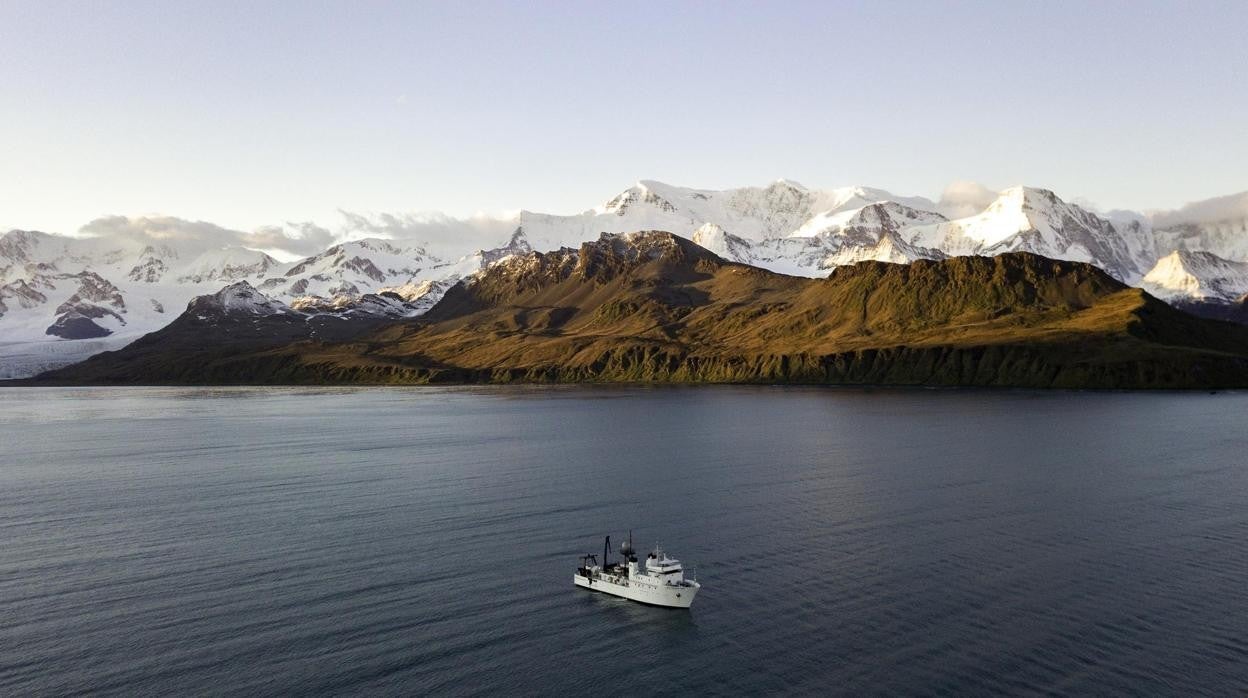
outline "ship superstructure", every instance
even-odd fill
[[[692,579],[685,579],[683,568],[679,560],[670,557],[657,546],[647,557],[643,565],[639,562],[632,545],[631,532],[628,540],[620,545],[621,562],[611,564],[608,558],[610,551],[610,535],[605,539],[601,566],[595,554],[585,555],[574,575],[574,582],[577,586],[618,596],[650,605],[674,608],[689,608],[701,584]]]

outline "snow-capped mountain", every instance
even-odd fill
[[[503,246],[469,254],[451,263],[434,256],[417,245],[377,239],[363,239],[341,243],[311,257],[284,264],[264,252],[236,246],[202,249],[202,245],[173,239],[153,246],[128,238],[78,238],[15,230],[0,236],[0,378],[21,377],[119,347],[170,322],[193,300],[241,282],[299,313],[398,318],[417,315],[431,307],[451,285],[511,253],[529,250],[523,234],[517,231]]]
[[[220,315],[224,314],[262,316],[282,314],[290,314],[296,312],[288,305],[276,299],[267,296],[256,289],[246,281],[239,281],[226,286],[216,293],[197,297],[188,304],[187,311],[201,314],[204,318],[208,315]]]
[[[1212,253],[1224,259],[1238,261],[1248,261],[1248,191],[1235,195],[1219,197],[1187,205],[1175,211],[1155,214],[1144,223],[1151,227],[1150,236],[1155,242],[1158,259],[1174,250],[1204,251]]]
[[[663,230],[691,239],[694,232],[705,224],[713,224],[739,238],[755,243],[790,236],[807,227],[800,235],[810,237],[833,225],[838,213],[851,218],[853,212],[875,203],[892,202],[903,208],[934,214],[937,205],[924,197],[899,197],[882,190],[863,187],[848,187],[826,190],[810,190],[797,183],[781,180],[764,187],[751,187],[718,191],[683,188],[652,181],[641,181],[600,206],[577,215],[561,216],[523,211],[518,217],[518,225],[535,250],[550,250],[577,245],[604,232],[615,233],[642,230]],[[826,227],[817,221],[829,221]]]
[[[555,216],[525,212],[519,216],[519,226],[537,250],[571,246],[602,232],[664,230],[696,240],[727,258],[786,273],[809,276],[823,275],[837,266],[868,260],[903,262],[960,255],[1028,251],[1055,258],[1094,263],[1124,281],[1136,283],[1157,258],[1147,232],[1137,228],[1117,229],[1113,223],[1044,189],[1025,187],[1006,188],[984,211],[972,216],[948,221],[929,198],[899,196],[867,186],[814,191],[783,179],[766,187],[715,191],[681,188],[650,181],[639,182],[600,207],[575,216]]]
[[[518,227],[511,235],[506,244],[489,250],[478,250],[462,257],[456,262],[435,267],[422,277],[417,277],[400,286],[389,286],[381,289],[383,295],[397,296],[414,309],[413,316],[423,313],[437,303],[449,288],[462,280],[469,279],[489,267],[514,256],[529,253],[532,249],[523,231]]]
[[[0,236],[0,378],[18,377],[79,360],[102,350],[115,349],[171,321],[195,295],[215,291],[224,284],[241,279],[261,280],[279,264],[265,253],[240,248],[204,251],[170,241],[166,244],[152,245],[128,238],[75,238],[28,231],[12,231]]]
[[[310,296],[328,298],[343,295],[355,295],[376,290],[388,284],[403,283],[418,277],[429,268],[444,264],[441,260],[427,253],[423,247],[397,245],[389,241],[377,239],[365,239],[334,245],[321,253],[296,262],[281,273],[266,280],[263,286],[265,291],[293,297]]]
[[[898,233],[884,232],[877,242],[843,247],[835,253],[823,260],[822,267],[829,269],[850,265],[865,261],[875,261],[905,264],[921,259],[938,260],[947,258],[951,256],[938,249],[920,247],[905,241]]]
[[[1065,202],[1049,190],[1026,187],[1014,187],[1004,190],[983,212],[970,217],[932,224],[921,224],[907,228],[901,235],[910,244],[925,248],[938,249],[949,255],[991,255],[1014,251],[1027,251],[1053,258],[1094,263],[1119,279],[1129,283],[1137,281],[1143,272],[1151,249],[1146,240],[1131,232],[1116,229],[1112,223],[1076,205]]]
[[[1248,293],[1248,262],[1236,262],[1224,259],[1212,253],[1199,251],[1176,250],[1162,259],[1143,277],[1141,286],[1158,298],[1169,301],[1232,302],[1238,300]]]
[[[181,271],[177,281],[182,284],[226,283],[253,278],[261,278],[282,267],[278,261],[263,252],[240,247],[228,247],[207,251],[197,256]],[[159,264],[167,259],[178,260],[177,252],[167,246],[162,246],[161,253],[157,255],[150,246],[144,252],[153,255],[131,270],[129,277],[136,281],[136,274],[142,276],[144,281],[153,282],[160,280],[160,276],[152,272],[151,261]]]
[[[413,307],[395,294],[386,292],[380,294],[368,293],[356,296],[341,294],[329,299],[310,296],[301,297],[288,304],[277,298],[267,295],[246,281],[238,281],[213,294],[201,295],[190,301],[186,310],[201,320],[230,316],[234,317],[283,315],[293,317],[312,317],[330,314],[342,317],[397,318],[413,315]]]
[[[511,256],[573,247],[607,233],[661,230],[685,237],[725,258],[793,275],[825,276],[834,268],[867,260],[900,263],[962,255],[1028,251],[1053,258],[1094,263],[1126,283],[1138,284],[1172,301],[1234,298],[1248,257],[1248,193],[1201,202],[1168,213],[1099,215],[1037,187],[1011,187],[974,214],[915,196],[897,196],[880,188],[856,187],[816,190],[782,179],[766,186],[715,191],[642,181],[579,215],[555,215],[526,211],[470,229],[490,231],[473,239],[475,247],[497,235],[497,242],[481,251],[453,243],[468,228],[451,218],[421,217],[423,231],[441,232],[437,241],[376,225],[364,232],[392,238],[339,235],[340,241],[315,254],[288,263],[237,243],[224,247],[165,233],[141,239],[120,234],[81,238],[15,230],[0,236],[0,377],[16,377],[122,345],[169,322],[194,298],[211,294],[239,281],[298,315],[389,318],[417,316],[432,307],[450,287]],[[941,213],[956,210],[960,217],[949,219]]]
[[[683,188],[652,181],[640,181],[603,205],[572,217],[522,212],[517,224],[535,250],[548,251],[564,247],[574,247],[601,234],[661,229],[694,240],[730,260],[762,266],[783,273],[808,276],[824,275],[841,260],[884,259],[898,261],[938,257],[896,238],[880,246],[882,238],[910,226],[946,221],[932,201],[922,197],[897,196],[880,189],[860,186],[813,191],[793,182],[781,180],[764,187],[752,187],[719,191]]]
[[[178,251],[172,244],[153,246],[127,239],[73,238],[26,231],[12,231],[0,237],[0,300],[4,300],[0,321],[5,342],[42,340],[50,336],[72,339],[141,334],[168,321],[167,309],[176,315],[194,295],[239,279],[261,279],[278,265],[275,259],[263,253],[239,248],[193,254],[191,250]]]

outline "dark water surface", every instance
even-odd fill
[[[654,694],[1062,693],[1245,694],[1248,686],[1248,395],[960,392],[747,388],[654,389],[552,388],[367,390],[0,389],[0,695],[96,693],[327,694],[548,694],[619,689]],[[704,588],[689,612],[651,608],[573,588],[576,558],[631,527],[644,549],[655,541],[695,568]]]

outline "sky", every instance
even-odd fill
[[[1248,189],[1248,41],[1248,2],[570,2],[237,2],[0,0],[0,226],[70,233],[105,216],[175,216],[247,231],[294,221],[332,222],[349,213],[442,211],[457,217],[526,209],[556,213],[583,212],[643,178],[712,189],[766,184],[781,177],[819,188],[858,184],[935,198],[954,180],[971,180],[998,189],[1017,184],[1038,185],[1101,208],[1160,209]]]

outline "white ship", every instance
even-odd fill
[[[598,564],[597,556],[592,554],[584,556],[574,575],[574,582],[577,586],[618,596],[650,605],[674,608],[689,608],[700,586],[697,581],[685,579],[680,561],[669,557],[658,546],[648,555],[643,569],[632,547],[630,532],[630,540],[621,544],[620,553],[625,562],[609,564],[610,536],[605,537],[602,565]]]

